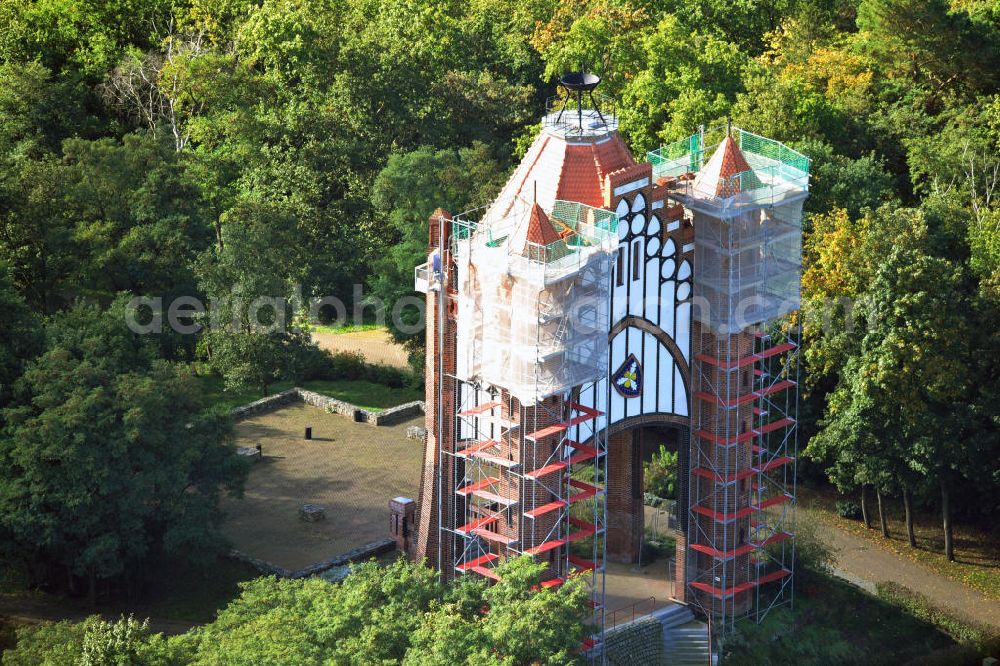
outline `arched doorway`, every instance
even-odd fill
[[[608,437],[607,484],[607,559],[612,562],[635,563],[639,561],[642,548],[645,520],[644,483],[644,464],[652,458],[662,445],[671,451],[678,451],[687,436],[687,418],[672,414],[652,414],[628,419],[613,425]]]

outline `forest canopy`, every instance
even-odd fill
[[[218,487],[239,491],[243,474],[224,447],[209,450],[220,474],[205,478],[194,462],[164,471],[154,499],[171,507],[163,521],[130,515],[144,530],[120,535],[98,520],[55,532],[23,490],[37,471],[25,453],[46,426],[67,439],[66,452],[111,479],[115,468],[87,451],[117,446],[146,457],[158,442],[130,430],[123,414],[147,431],[168,428],[166,398],[175,398],[201,438],[225,443],[226,423],[203,416],[181,368],[195,361],[225,376],[226,385],[262,388],[321,364],[301,329],[262,332],[234,323],[194,337],[163,332],[141,340],[108,326],[131,297],[220,299],[249,295],[355,298],[357,284],[390,307],[411,293],[411,268],[425,260],[428,216],[439,206],[455,212],[488,202],[527,145],[560,73],[585,67],[603,77],[601,92],[615,103],[623,136],[636,155],[725,119],[801,150],[812,159],[811,193],[806,205],[803,278],[804,398],[800,428],[813,466],[799,465],[803,475],[829,478],[843,492],[892,496],[942,511],[950,556],[949,516],[974,519],[996,512],[1000,475],[1000,247],[1000,5],[988,0],[441,0],[9,0],[0,6],[0,299],[6,307],[0,342],[0,462],[0,509],[0,533],[15,559],[32,560],[38,547],[45,563],[86,579],[123,576],[150,552],[214,545]],[[38,508],[87,493],[48,479]],[[74,420],[114,423],[120,432],[93,426],[72,439],[57,428]],[[423,336],[396,330],[420,365]],[[106,509],[131,506],[113,483]],[[224,322],[243,312],[245,301],[229,299]],[[274,309],[273,318],[295,320],[303,313]],[[103,538],[100,551],[81,546],[96,534]]]

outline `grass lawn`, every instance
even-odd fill
[[[796,591],[793,611],[786,606],[772,610],[759,626],[748,619],[736,624],[736,635],[726,640],[722,650],[722,664],[816,665],[845,664],[896,665],[953,645],[955,641],[932,624],[915,618],[899,608],[838,579],[800,570],[800,588]]]
[[[408,387],[394,388],[364,380],[316,380],[297,383],[300,387],[350,403],[367,410],[378,411],[424,398],[423,391],[413,389]],[[231,409],[254,401],[264,397],[259,390],[225,391],[222,379],[214,376],[200,376],[198,380],[209,404]],[[295,383],[288,381],[276,382],[268,388],[272,394],[292,388]]]
[[[908,544],[902,506],[894,506],[901,503],[890,499],[887,519],[890,537],[885,539],[878,528],[877,508],[873,508],[873,529],[867,529],[862,521],[839,517],[834,504],[840,497],[833,489],[818,489],[800,485],[797,490],[801,510],[815,513],[819,519],[836,525],[855,535],[866,539],[890,551],[926,567],[943,576],[967,585],[993,599],[1000,600],[1000,533],[967,525],[956,524],[953,529],[956,562],[948,562],[944,554],[943,539],[940,516],[917,512],[913,519],[917,548],[911,548]],[[859,498],[848,498],[858,504]]]

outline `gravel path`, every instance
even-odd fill
[[[836,551],[836,574],[869,590],[878,582],[889,581],[896,582],[928,597],[939,604],[952,608],[964,615],[1000,628],[1000,602],[989,599],[977,591],[942,576],[885,550],[873,543],[848,533],[836,526],[824,521],[818,530],[818,535]]]

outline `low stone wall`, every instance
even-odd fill
[[[359,414],[358,420],[368,422],[368,412],[356,406],[346,402],[308,390],[296,388],[300,399],[307,404],[320,408],[327,412],[340,414],[350,418],[355,419],[355,413]]]
[[[230,557],[249,564],[265,575],[274,575],[279,577],[296,579],[316,575],[334,567],[363,560],[395,550],[396,544],[395,540],[389,538],[369,543],[326,560],[315,563],[294,571],[275,565],[267,561],[255,558],[235,549],[230,551]]]
[[[298,389],[294,388],[269,396],[248,404],[235,408],[231,411],[231,415],[237,420],[247,418],[274,410],[287,405],[300,399]]]
[[[369,422],[379,425],[388,425],[400,422],[424,413],[425,405],[423,401],[415,401],[378,412],[373,412],[369,413]]]
[[[613,666],[658,666],[667,664],[664,653],[662,625],[655,619],[650,617],[644,617],[607,631],[605,635],[605,653],[608,663]]]
[[[390,425],[413,417],[423,413],[425,408],[423,401],[415,401],[381,411],[369,411],[343,401],[308,390],[296,387],[291,389],[233,409],[231,415],[237,420],[247,418],[278,409],[296,401],[301,401],[329,412],[339,414],[358,421],[376,425]]]

